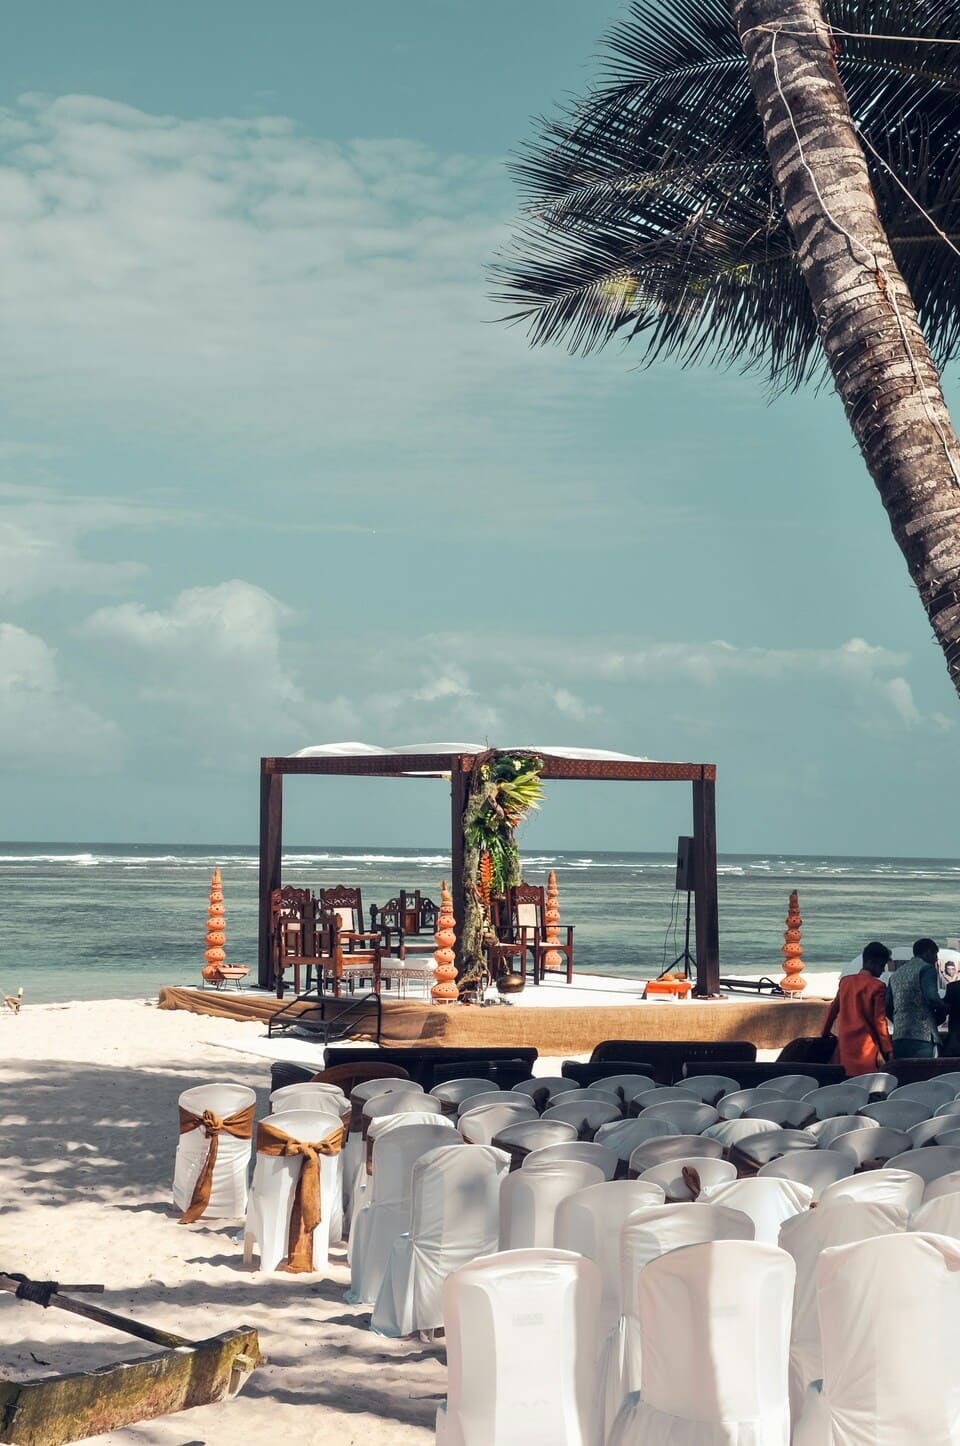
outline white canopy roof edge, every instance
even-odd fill
[[[485,751],[490,745],[485,744],[448,742],[401,745],[389,749],[358,742],[342,742],[310,746],[296,751],[288,756],[301,758],[396,754],[407,755],[430,754],[477,754]],[[650,762],[646,756],[637,756],[613,751],[562,746],[545,746],[524,744],[505,747],[499,750],[506,752],[516,751],[577,760],[604,760],[626,762]]]

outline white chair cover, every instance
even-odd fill
[[[934,1142],[943,1129],[942,1117],[933,1116],[908,1127],[905,1132],[909,1135],[911,1142],[911,1148],[918,1148]]]
[[[924,1181],[928,1183],[944,1175],[960,1170],[960,1147],[950,1147],[942,1145],[934,1145],[912,1149],[900,1155],[892,1157],[888,1162],[888,1167],[892,1169],[904,1169],[920,1175]]]
[[[476,1093],[462,1100],[458,1108],[458,1117],[473,1109],[490,1105],[513,1104],[525,1104],[534,1109],[534,1113],[539,1113],[532,1100],[513,1090],[502,1090],[495,1088],[488,1081],[488,1087],[486,1091]]]
[[[409,1079],[382,1078],[362,1082],[351,1089],[349,1096],[354,1116],[343,1152],[343,1196],[344,1226],[348,1231],[353,1207],[352,1193],[358,1166],[365,1157],[365,1145],[362,1139],[362,1109],[369,1101],[381,1095],[397,1091],[423,1093],[422,1086]]]
[[[702,1136],[686,1134],[651,1140],[633,1150],[629,1158],[628,1171],[637,1176],[658,1164],[693,1156],[719,1159],[724,1152],[719,1142]]]
[[[247,1205],[247,1177],[252,1148],[252,1138],[242,1139],[221,1131],[217,1141],[217,1153],[213,1171],[210,1199],[202,1218],[236,1218],[244,1215]],[[191,1202],[195,1185],[207,1158],[211,1142],[201,1127],[179,1135],[176,1150],[173,1186],[173,1203],[178,1210],[185,1211]],[[223,1119],[256,1104],[256,1094],[251,1088],[230,1084],[212,1084],[189,1088],[178,1097],[178,1106],[200,1117],[207,1110]]]
[[[812,1190],[814,1203],[819,1202],[823,1191],[837,1180],[849,1177],[855,1172],[858,1162],[851,1153],[838,1149],[790,1152],[762,1166],[757,1177],[784,1179],[804,1184]]]
[[[854,1157],[858,1169],[863,1167],[876,1168],[878,1162],[883,1167],[892,1158],[913,1148],[913,1141],[908,1133],[883,1126],[877,1126],[869,1130],[855,1130],[836,1136],[831,1148],[836,1151],[845,1151]]]
[[[912,1215],[909,1230],[946,1236],[960,1243],[960,1194],[953,1192],[926,1199]]]
[[[705,1156],[690,1156],[679,1159],[659,1163],[642,1172],[637,1178],[659,1184],[664,1189],[667,1204],[689,1203],[698,1198],[689,1182],[684,1179],[684,1170],[693,1170],[700,1180],[700,1191],[712,1185],[720,1184],[738,1178],[734,1164],[722,1159]]]
[[[601,1287],[600,1272],[593,1262],[559,1250],[519,1250],[488,1256],[458,1270],[445,1281],[443,1297],[447,1352],[448,1394],[437,1415],[436,1446],[598,1446],[599,1426],[596,1398],[596,1331]]]
[[[589,1186],[563,1199],[558,1205],[555,1218],[555,1243],[557,1248],[574,1251],[596,1262],[600,1269],[603,1281],[603,1292],[600,1308],[598,1345],[602,1343],[622,1312],[620,1261],[620,1232],[626,1218],[636,1210],[651,1205],[663,1205],[665,1198],[663,1189],[654,1183],[637,1180],[615,1180]]]
[[[923,1196],[924,1202],[928,1200],[960,1191],[960,1171],[955,1171],[939,1177],[927,1183]]]
[[[687,1103],[691,1102],[690,1092],[676,1086],[655,1086],[651,1085],[647,1090],[635,1093],[631,1100],[631,1114],[636,1115],[656,1104],[675,1102]]]
[[[716,1106],[721,1098],[740,1089],[739,1081],[727,1076],[703,1074],[686,1077],[678,1082],[677,1088],[692,1094],[701,1102]]]
[[[812,1210],[785,1221],[780,1231],[780,1247],[792,1254],[797,1268],[790,1352],[790,1399],[794,1420],[798,1419],[808,1385],[823,1376],[823,1361],[816,1291],[816,1267],[821,1253],[824,1249],[882,1235],[905,1231],[909,1217],[902,1207],[865,1202],[847,1201],[835,1204],[828,1210]]]
[[[887,1235],[823,1251],[817,1269],[817,1297],[823,1348],[823,1389],[809,1388],[793,1446],[900,1446],[911,1441],[928,1446],[955,1446],[960,1439],[960,1375],[956,1363],[956,1324],[960,1314],[960,1244],[941,1236],[909,1233]]]
[[[777,1245],[780,1229],[784,1221],[808,1209],[813,1201],[813,1192],[807,1185],[790,1180],[758,1176],[742,1179],[712,1187],[704,1191],[700,1198],[705,1203],[711,1203],[742,1211],[754,1221],[756,1241],[772,1245]]]
[[[539,1117],[534,1105],[522,1096],[514,1095],[508,1102],[477,1106],[467,1110],[459,1116],[457,1126],[464,1139],[470,1143],[487,1145],[491,1144],[495,1135],[508,1126],[523,1121],[537,1121]]]
[[[298,1109],[327,1108],[341,1116],[345,1115],[350,1109],[350,1102],[338,1086],[319,1082],[308,1081],[284,1086],[272,1091],[269,1096],[270,1111],[275,1113],[281,1110]]]
[[[785,1154],[802,1150],[811,1151],[817,1149],[817,1140],[805,1130],[778,1127],[771,1130],[766,1130],[738,1140],[735,1147],[731,1147],[728,1151],[740,1165],[744,1160],[758,1170],[766,1163]]]
[[[345,1222],[351,1226],[348,1238],[348,1261],[352,1260],[352,1218],[366,1203],[372,1175],[367,1169],[367,1153],[372,1151],[374,1141],[393,1129],[416,1125],[430,1125],[446,1127],[456,1132],[455,1121],[451,1117],[426,1111],[410,1110],[399,1113],[380,1116],[370,1121],[367,1138],[351,1183],[351,1222]]]
[[[891,1092],[889,1099],[894,1102],[913,1101],[928,1105],[931,1116],[939,1106],[957,1097],[958,1090],[952,1081],[944,1082],[942,1077],[901,1086]]]
[[[816,1119],[815,1110],[808,1099],[798,1099],[785,1096],[775,1100],[767,1099],[751,1106],[743,1111],[741,1118],[748,1119],[755,1118],[773,1122],[782,1128],[802,1129]]]
[[[898,1081],[895,1075],[882,1071],[857,1076],[851,1082],[866,1090],[871,1100],[878,1100],[886,1097],[898,1087]]]
[[[407,1125],[386,1130],[376,1138],[373,1148],[373,1175],[367,1198],[355,1215],[352,1225],[350,1243],[351,1283],[345,1299],[351,1303],[372,1303],[377,1297],[395,1239],[407,1230],[409,1221],[413,1168],[419,1158],[437,1147],[456,1145],[458,1136],[448,1121],[438,1119],[436,1124]]]
[[[604,1175],[597,1165],[577,1160],[565,1160],[553,1157],[531,1168],[524,1167],[511,1173],[501,1184],[499,1210],[499,1250],[553,1248],[556,1210],[562,1200],[586,1187],[604,1182]]]
[[[766,1085],[754,1088],[738,1090],[722,1097],[716,1106],[721,1119],[730,1120],[739,1118],[746,1109],[767,1100],[776,1100],[782,1098],[781,1093],[770,1086]]]
[[[281,1087],[269,1095],[270,1112],[275,1113],[300,1110],[327,1112],[349,1125],[351,1103],[338,1086],[313,1081]],[[344,1219],[345,1157],[342,1150],[336,1157],[336,1185],[325,1207],[329,1212],[329,1243],[339,1242],[344,1236]]]
[[[514,1085],[511,1092],[526,1095],[541,1113],[552,1102],[565,1095],[579,1090],[580,1086],[576,1081],[562,1076],[543,1076],[529,1078]]]
[[[261,1271],[274,1271],[288,1253],[290,1215],[302,1165],[302,1155],[271,1157],[258,1152],[246,1214],[244,1250],[247,1261],[255,1248],[259,1254]],[[320,1222],[313,1234],[313,1266],[316,1271],[327,1267],[332,1222],[335,1212],[340,1190],[339,1155],[319,1156],[320,1178]],[[297,1109],[277,1112],[269,1116],[269,1126],[295,1139],[317,1143],[342,1127],[339,1118],[328,1111]]]
[[[576,1126],[566,1121],[538,1118],[522,1120],[506,1126],[493,1137],[494,1145],[509,1152],[513,1150],[522,1150],[529,1153],[552,1144],[577,1142]],[[518,1159],[515,1168],[519,1168],[523,1159]]]
[[[439,1100],[445,1114],[456,1115],[460,1107],[465,1101],[482,1093],[491,1093],[491,1081],[482,1077],[464,1077],[440,1082],[431,1088],[430,1095]]]
[[[855,1079],[848,1082],[825,1086],[814,1091],[805,1097],[807,1103],[813,1107],[817,1119],[823,1121],[843,1114],[856,1114],[861,1107],[869,1102],[869,1091]]]
[[[685,1100],[681,1099],[655,1103],[645,1107],[642,1117],[648,1119],[652,1117],[666,1119],[677,1127],[683,1134],[698,1134],[710,1126],[718,1122],[720,1117],[716,1109],[712,1106],[700,1103],[691,1099]]]
[[[656,1139],[675,1138],[680,1134],[678,1128],[669,1121],[655,1117],[627,1119],[601,1126],[594,1136],[594,1142],[616,1155],[625,1168],[632,1152],[641,1145]]]
[[[674,1249],[715,1239],[754,1239],[753,1221],[742,1212],[713,1205],[674,1204],[641,1209],[628,1216],[621,1230],[620,1253],[623,1304],[620,1318],[604,1342],[599,1361],[600,1397],[603,1403],[605,1437],[610,1430],[627,1394],[641,1388],[641,1339],[637,1308],[637,1284],[641,1271],[653,1260]]]
[[[639,1276],[638,1317],[643,1346],[643,1389],[628,1396],[608,1438],[608,1446],[775,1446],[789,1446],[788,1366],[790,1317],[795,1268],[791,1256],[773,1246],[747,1240],[719,1240],[675,1250],[651,1262]]]
[[[838,1204],[850,1202],[874,1203],[902,1208],[909,1214],[919,1206],[923,1198],[923,1180],[917,1175],[905,1170],[886,1167],[861,1173],[842,1179],[830,1185],[822,1192],[819,1203],[820,1211]]]
[[[791,1073],[771,1077],[760,1087],[766,1089],[772,1089],[784,1097],[801,1098],[818,1089],[819,1083],[816,1077],[802,1073]]]
[[[736,1119],[723,1119],[707,1128],[703,1133],[704,1137],[715,1139],[719,1142],[723,1150],[745,1138],[762,1133],[767,1133],[781,1129],[775,1122],[752,1118],[737,1117]]]
[[[557,1161],[579,1161],[596,1166],[601,1172],[603,1178],[609,1180],[615,1177],[619,1163],[618,1155],[594,1141],[572,1141],[568,1143],[548,1145],[531,1152],[524,1160],[521,1169],[528,1170],[543,1168]]]
[[[606,1089],[615,1090],[623,1106],[627,1109],[634,1098],[638,1095],[649,1091],[652,1085],[652,1079],[647,1075],[626,1073],[628,1074],[612,1074],[594,1082]]]
[[[575,1124],[580,1138],[593,1138],[597,1130],[603,1125],[619,1121],[622,1117],[620,1105],[606,1100],[584,1098],[585,1090],[573,1095],[567,1095],[546,1110],[543,1116],[545,1120],[560,1120]]]
[[[854,1114],[840,1114],[816,1122],[806,1127],[808,1132],[815,1137],[820,1148],[830,1148],[833,1142],[838,1136],[859,1130],[879,1127],[875,1121],[866,1117]]]
[[[509,1166],[509,1157],[500,1150],[481,1146],[465,1149],[444,1145],[420,1157],[413,1166],[409,1231],[395,1239],[371,1318],[371,1328],[378,1334],[394,1338],[439,1328],[443,1322],[442,1285],[453,1270],[497,1249],[500,1183]]]
[[[911,1100],[897,1100],[892,1097],[870,1104],[866,1104],[859,1109],[858,1113],[887,1127],[902,1130],[908,1130],[931,1117],[933,1112],[932,1108],[926,1104]]]
[[[443,1113],[441,1101],[421,1090],[385,1092],[371,1099],[364,1104],[361,1114],[363,1135],[366,1137],[373,1121],[389,1115],[397,1115],[409,1112],[427,1113],[439,1115]]]

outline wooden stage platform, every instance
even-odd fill
[[[720,1000],[673,1003],[634,1002],[624,1005],[581,1005],[572,999],[565,1005],[438,1006],[418,1000],[383,1000],[381,1044],[388,1047],[423,1044],[434,1046],[533,1046],[543,1056],[587,1055],[600,1041],[610,1039],[658,1040],[749,1041],[762,1050],[779,1050],[793,1038],[820,1034],[828,1003],[826,999],[793,1000],[726,997]],[[271,994],[249,990],[233,993],[167,986],[160,990],[159,1006],[240,1021],[267,1020],[281,1005]],[[374,1039],[376,1026],[375,1011],[371,1009],[368,1020],[361,1017],[355,1039]]]

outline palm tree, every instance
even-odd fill
[[[829,25],[818,0],[633,0],[630,15],[611,33],[599,84],[544,128],[513,167],[529,202],[512,249],[497,265],[498,291],[538,343],[562,339],[574,350],[596,349],[618,333],[642,342],[648,362],[663,356],[763,368],[774,388],[795,387],[828,368],[958,691],[960,687],[960,447],[943,399],[938,372],[960,343],[960,10],[953,0],[829,0]]]

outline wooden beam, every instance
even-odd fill
[[[457,759],[450,772],[451,796],[451,889],[456,937],[456,963],[459,972],[461,965],[461,942],[465,914],[463,818],[469,783],[469,773],[462,768],[463,759]]]
[[[291,775],[404,776],[445,775],[457,768],[468,774],[473,767],[473,755],[442,754],[394,754],[323,757],[276,757],[262,759],[262,771],[268,774]],[[621,782],[692,781],[715,777],[715,765],[699,763],[573,759],[544,755],[542,777],[546,779],[572,779]]]
[[[282,818],[283,774],[268,770],[266,765],[272,761],[264,758],[261,762],[260,804],[258,976],[260,988],[272,989],[275,985],[270,934],[270,897],[274,889],[281,887],[282,851]]]
[[[257,1331],[245,1326],[199,1342],[188,1342],[160,1354],[71,1375],[50,1375],[30,1382],[0,1381],[0,1441],[18,1446],[57,1446],[193,1407],[228,1399],[235,1395],[261,1360]],[[192,1434],[189,1427],[181,1427],[181,1436]]]
[[[695,955],[697,963],[697,976],[695,992],[699,997],[710,997],[718,994],[720,973],[715,792],[715,778],[705,777],[693,782],[693,834],[695,898]]]

